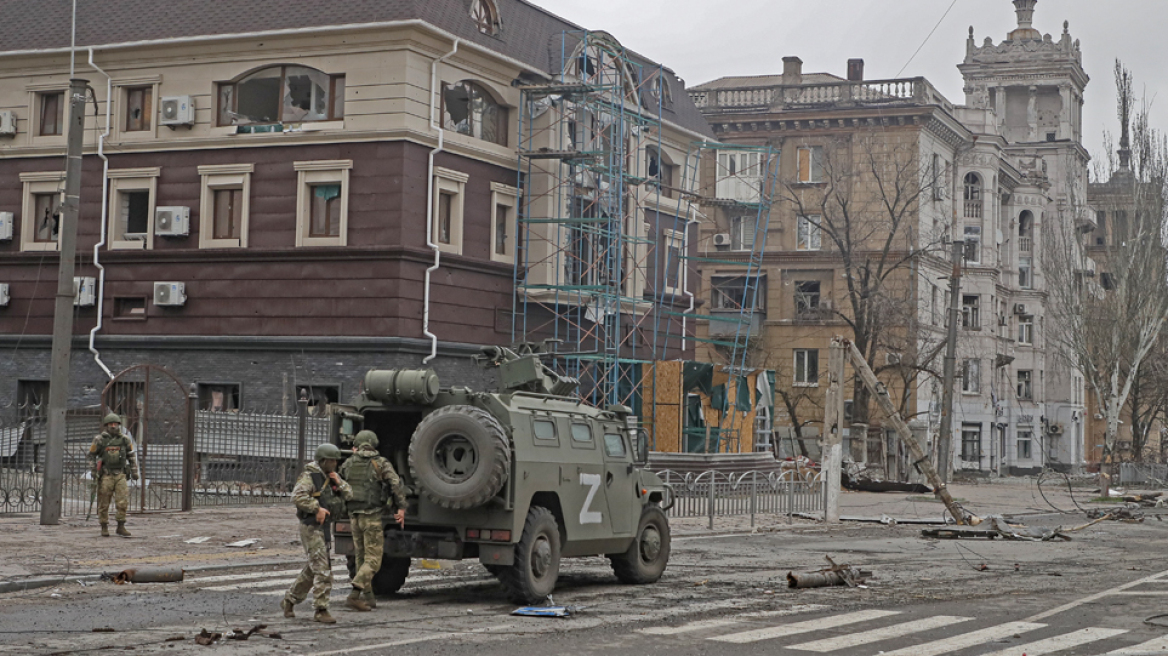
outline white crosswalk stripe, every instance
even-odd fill
[[[1107,653],[1106,656],[1168,656],[1168,634],[1148,641],[1140,644],[1115,650]]]
[[[936,616],[857,633],[849,634],[832,638],[827,638],[787,647],[790,649],[819,652],[828,652],[901,637],[963,622],[969,621],[974,618],[948,616]]]
[[[780,610],[744,613],[736,615],[731,618],[693,621],[677,626],[650,627],[638,630],[642,633],[650,635],[673,635],[703,631],[724,627],[738,625],[746,621],[806,613],[829,608],[829,606],[814,604],[803,604]]]
[[[758,629],[710,638],[716,641],[739,644],[743,644],[843,626],[847,625],[899,614],[897,611],[868,610],[777,626]]]
[[[1011,622],[923,644],[885,652],[883,656],[936,656],[987,643],[1014,635],[1044,628],[1045,624],[1022,622]]]
[[[1016,646],[987,655],[988,656],[1040,656],[1126,633],[1125,629],[1095,628],[1084,629],[1021,645]]]

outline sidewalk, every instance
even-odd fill
[[[58,526],[40,526],[36,514],[0,516],[0,584],[117,571],[130,567],[176,566],[190,569],[252,567],[274,562],[299,563],[303,557],[293,510],[288,503],[273,506],[199,509],[189,513],[173,512],[131,515],[127,524],[133,538],[100,537],[97,519],[65,518]],[[1031,515],[1054,512],[1039,494],[1033,479],[1007,479],[977,485],[957,484],[951,486],[952,495],[977,515],[998,514]],[[841,515],[850,516],[908,518],[938,518],[944,507],[926,494],[848,492],[841,493]],[[753,529],[749,516],[715,517],[713,531],[709,530],[707,517],[670,519],[674,535],[679,538],[728,533],[785,530],[813,525],[813,521],[797,519],[789,526],[787,516],[758,514]],[[1043,486],[1049,500],[1058,507],[1072,511],[1075,506],[1065,487]],[[1082,506],[1096,494],[1079,487],[1074,494]],[[231,548],[226,544],[247,539],[259,540],[246,548]],[[209,537],[201,544],[187,544],[186,539]]]

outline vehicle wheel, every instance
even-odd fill
[[[350,582],[355,578],[357,568],[355,556],[351,555],[346,556],[346,566]]]
[[[627,584],[644,584],[657,582],[666,568],[671,549],[670,529],[666,515],[659,506],[651,504],[643,510],[639,524],[636,538],[627,551],[623,554],[609,556],[615,574],[620,581]]]
[[[498,576],[507,590],[510,601],[520,604],[534,604],[542,601],[553,592],[558,576],[561,546],[558,525],[552,512],[544,507],[532,506],[527,515],[521,539],[515,547],[515,564],[502,569]]]
[[[381,568],[374,576],[371,583],[373,593],[378,596],[390,595],[397,592],[404,584],[408,576],[411,562],[410,558],[402,558],[384,558]]]
[[[443,407],[425,417],[414,432],[409,449],[409,461],[411,474],[421,493],[441,507],[452,509],[468,509],[483,505],[502,489],[510,470],[509,446],[504,430],[497,420],[484,410],[466,405]]]

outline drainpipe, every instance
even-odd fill
[[[97,296],[97,322],[89,335],[89,350],[93,355],[95,361],[111,380],[115,377],[101,359],[95,344],[96,333],[102,329],[105,269],[99,262],[100,249],[106,244],[108,216],[108,159],[104,153],[104,142],[110,133],[112,97],[112,79],[106,72],[96,65],[94,58],[94,48],[89,47],[89,65],[107,78],[106,114],[105,129],[99,137],[97,153],[103,163],[100,237],[93,250],[93,262],[98,271]]]
[[[423,364],[428,363],[437,356],[437,336],[429,329],[430,312],[431,276],[440,266],[441,251],[433,239],[433,212],[435,196],[434,171],[435,156],[444,149],[444,132],[439,121],[436,120],[438,85],[438,64],[455,54],[458,50],[460,39],[455,36],[451,51],[434,60],[431,68],[430,111],[430,128],[438,132],[438,144],[429,154],[427,176],[428,191],[425,220],[426,226],[426,244],[434,253],[434,263],[425,271],[424,289],[423,334],[431,340],[431,353],[422,360]]]

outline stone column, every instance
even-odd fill
[[[1074,96],[1073,92],[1069,84],[1064,84],[1059,87],[1062,104],[1058,136],[1059,139],[1074,139],[1073,126],[1073,119],[1074,107],[1073,109]]]
[[[1036,104],[1038,88],[1037,86],[1030,86],[1028,89],[1029,93],[1028,97],[1027,114],[1028,133],[1029,135],[1027,140],[1031,142],[1038,141],[1038,132]]]

